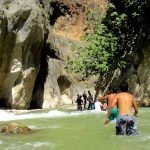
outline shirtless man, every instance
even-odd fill
[[[110,107],[116,95],[117,91],[117,89],[115,88],[113,88],[112,93],[101,98],[101,100],[107,100],[108,102],[108,107]],[[119,114],[116,104],[113,108],[109,118],[110,122],[111,121],[115,119],[117,119],[118,115],[118,112]]]
[[[109,106],[107,115],[106,119],[104,123],[104,125],[107,125],[109,122],[109,118],[113,107],[117,104],[118,106],[119,111],[119,115],[116,122],[116,135],[137,135],[137,124],[134,116],[137,116],[138,112],[138,108],[133,95],[132,95],[128,93],[127,94],[128,88],[127,86],[121,86],[120,89],[122,92],[116,95],[116,96],[111,105]],[[134,109],[134,114],[132,114],[132,106]]]

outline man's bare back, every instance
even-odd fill
[[[117,105],[119,110],[119,115],[127,115],[132,114],[132,107],[133,107],[135,112],[134,113],[135,116],[137,116],[138,112],[138,108],[133,95],[130,94],[126,92],[122,92],[117,94],[116,95],[112,103],[109,107],[108,109],[108,113],[104,124],[105,124],[105,125],[109,123],[109,117],[111,113],[113,107]]]
[[[108,112],[105,120],[104,125],[106,125],[108,124],[110,120],[109,118],[111,114],[112,110],[115,105],[117,105],[119,111],[119,115],[116,121],[116,135],[129,135],[127,136],[134,135],[138,135],[137,128],[138,130],[136,120],[134,116],[137,116],[138,112],[138,108],[133,95],[132,95],[127,92],[128,90],[128,85],[123,85],[119,87],[122,92],[117,94],[116,95],[112,103],[108,108]],[[132,106],[134,109],[134,115],[133,117],[132,110]]]
[[[107,99],[108,101],[108,107],[111,105],[116,95],[116,93],[112,93],[112,94],[107,95],[101,98],[103,100]]]
[[[108,107],[111,105],[115,97],[118,90],[117,88],[112,88],[112,91],[110,92],[113,92],[107,95],[102,97],[101,99],[103,100],[107,99],[108,101]],[[115,107],[115,106],[114,105],[114,107]]]
[[[118,94],[117,93],[113,103],[112,104],[113,106],[117,104],[119,109],[119,115],[122,115],[127,114],[125,115],[129,114],[132,114],[132,107],[134,107],[135,113],[138,113],[138,109],[135,101],[134,96],[126,92],[122,92]]]

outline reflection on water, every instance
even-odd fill
[[[132,150],[150,150],[150,126],[149,128],[150,122],[150,109],[146,108],[147,109],[140,109],[140,117],[137,118],[138,122],[140,135],[134,137],[120,136],[115,136],[115,121],[111,122],[107,127],[104,127],[103,124],[106,114],[106,112],[94,111],[75,111],[69,112],[57,110],[50,110],[46,112],[42,111],[32,112],[24,113],[26,112],[20,112],[24,114],[19,114],[15,112],[5,111],[0,110],[0,126],[8,122],[15,122],[23,124],[35,131],[27,134],[0,134],[0,150],[28,150],[26,149],[35,150],[93,150],[97,149],[98,150],[127,150],[125,149]]]

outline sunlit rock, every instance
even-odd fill
[[[45,31],[44,21],[45,19],[41,10],[34,0],[27,0],[23,1],[17,0],[6,0],[1,2],[0,7],[0,107],[6,107],[18,109],[26,109],[30,107],[31,98],[34,85],[37,74],[39,70],[40,64],[40,55],[42,47],[44,40],[44,29]]]
[[[27,133],[31,131],[31,129],[26,126],[18,124],[19,123],[10,123],[8,124],[7,124],[1,128],[0,132],[3,133]]]

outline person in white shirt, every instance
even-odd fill
[[[97,99],[95,102],[95,109],[96,111],[100,111],[102,106],[102,103]]]

